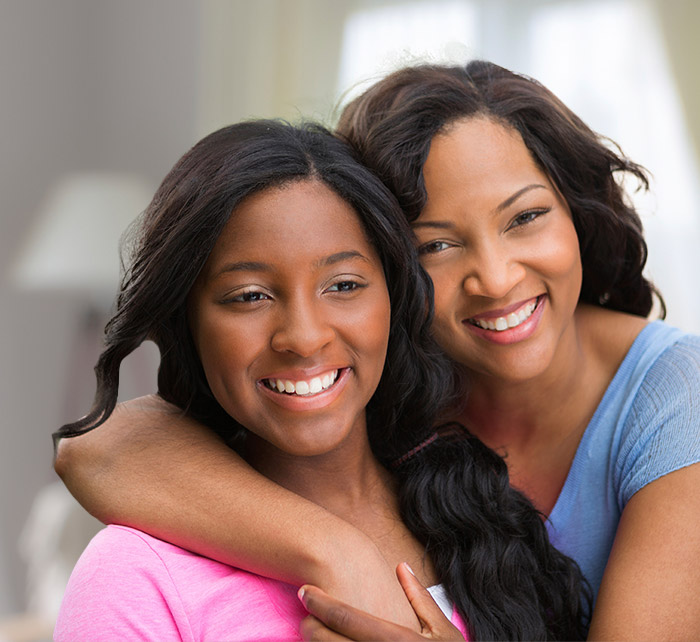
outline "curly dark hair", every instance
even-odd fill
[[[381,80],[349,104],[341,113],[337,131],[357,149],[362,162],[374,170],[397,197],[408,219],[415,221],[427,201],[422,171],[433,137],[457,120],[479,116],[491,118],[519,132],[532,157],[552,180],[569,205],[579,241],[583,273],[580,301],[642,316],[650,314],[655,295],[660,305],[660,316],[665,317],[665,305],[658,291],[642,274],[648,254],[640,219],[617,180],[625,174],[636,177],[641,188],[648,189],[648,179],[642,167],[626,158],[615,144],[595,133],[551,92],[534,79],[518,74],[486,61],[473,61],[465,66],[420,65],[399,70]]]
[[[349,146],[320,127],[311,124],[295,127],[280,121],[250,121],[224,128],[204,138],[178,161],[159,188],[136,229],[132,259],[122,280],[115,313],[106,328],[106,346],[96,366],[97,390],[92,410],[84,419],[62,427],[54,437],[75,436],[98,427],[115,409],[121,361],[145,340],[154,340],[160,351],[159,394],[227,439],[234,447],[245,438],[246,430],[226,413],[211,392],[189,330],[186,309],[188,295],[227,221],[246,196],[295,181],[320,181],[353,207],[382,262],[390,298],[391,320],[388,351],[381,381],[367,408],[368,433],[375,456],[387,466],[432,433],[436,417],[450,395],[453,369],[431,338],[432,284],[418,263],[407,222],[392,194],[372,172],[358,163]],[[507,469],[501,458],[466,433],[459,439],[442,437],[395,469],[404,518],[434,560],[438,575],[478,639],[571,639],[584,637],[586,607],[581,598],[583,582],[579,567],[551,546],[539,514],[525,498],[509,486]]]

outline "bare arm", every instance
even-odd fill
[[[590,630],[590,640],[700,640],[700,492],[700,464],[695,464],[669,474],[649,484],[634,495],[624,509],[610,557],[603,578]]]
[[[700,462],[669,474],[650,484],[634,495],[624,510],[598,596],[589,634],[589,640],[680,641],[700,640],[700,492]],[[404,629],[370,616],[310,588],[303,598],[310,599],[311,611],[316,617],[307,619],[303,630],[304,638],[309,640],[360,639],[369,631],[373,631],[372,639],[419,639]],[[445,619],[434,613],[428,618],[417,611],[423,625],[424,636],[428,619],[435,631],[445,626]],[[450,633],[443,630],[436,638],[448,639]]]
[[[210,431],[154,395],[121,404],[105,424],[80,437],[60,441],[54,467],[72,493],[87,510],[103,522],[127,524],[198,553],[247,570],[295,584],[312,583],[358,608],[417,628],[417,621],[391,569],[369,537],[329,512],[270,481],[251,468]]]

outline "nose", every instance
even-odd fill
[[[522,261],[510,251],[508,247],[498,243],[493,243],[475,248],[466,259],[466,269],[463,281],[463,288],[466,294],[473,296],[480,296],[495,299],[503,298],[526,276],[526,269]]]
[[[335,336],[334,328],[324,316],[321,303],[297,300],[284,307],[280,311],[277,321],[276,327],[271,339],[271,346],[274,351],[293,353],[302,357],[311,357],[331,342]]]

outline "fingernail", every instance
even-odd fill
[[[303,599],[305,594],[305,590],[302,586],[298,591],[297,595],[299,600],[303,603],[304,603],[304,599]]]
[[[408,563],[404,563],[408,571],[415,577],[415,574],[411,567]]]

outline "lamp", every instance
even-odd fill
[[[100,350],[102,331],[119,284],[119,239],[132,221],[146,208],[153,194],[153,186],[140,175],[112,172],[86,172],[67,175],[55,184],[46,197],[25,246],[11,272],[12,283],[21,289],[38,291],[55,290],[74,295],[80,313],[71,360],[66,375],[67,389],[61,421],[73,420],[82,415],[89,406],[93,388],[92,370]],[[145,377],[151,362],[140,361],[127,378],[126,392],[142,390],[151,379]]]
[[[23,289],[47,289],[70,290],[89,294],[97,306],[115,295],[119,279],[118,243],[120,237],[132,220],[148,205],[153,193],[150,183],[138,175],[109,172],[88,172],[68,175],[54,185],[43,204],[27,243],[11,273],[12,283]]]

